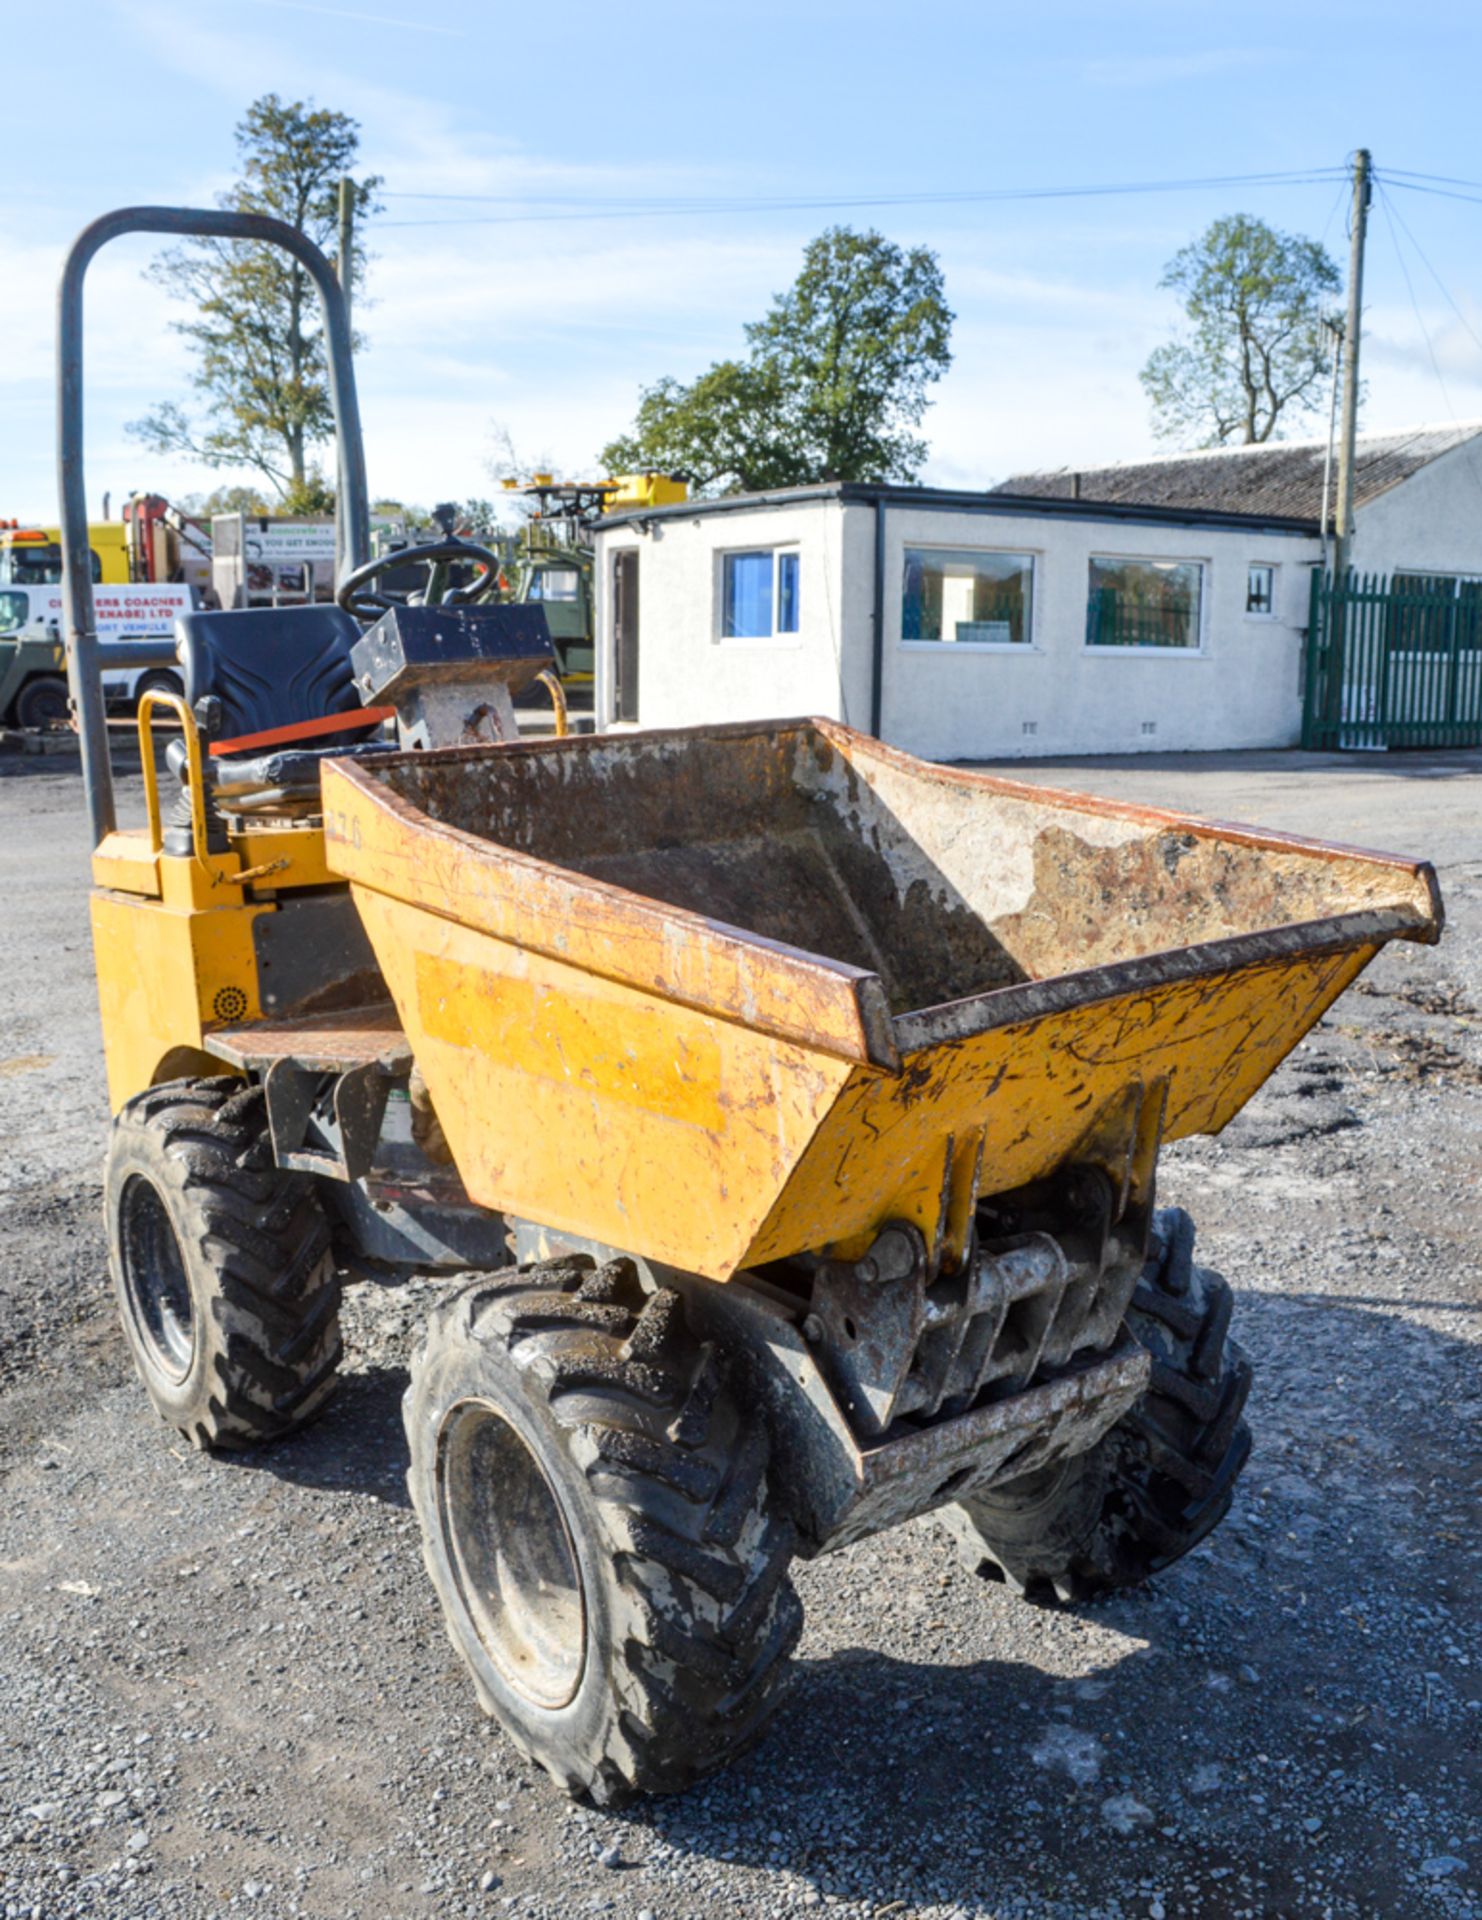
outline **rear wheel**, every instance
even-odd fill
[[[16,725],[24,729],[41,729],[67,725],[70,717],[69,689],[64,677],[49,674],[32,677],[22,688],[15,702]]]
[[[411,1499],[421,1521],[425,1557],[455,1647],[469,1668],[482,1706],[567,1790],[609,1805],[635,1791],[674,1792],[740,1755],[761,1733],[781,1697],[802,1614],[787,1577],[794,1537],[769,1488],[766,1427],[741,1416],[713,1347],[690,1334],[678,1294],[644,1292],[631,1261],[591,1262],[548,1262],[466,1288],[434,1313],[405,1398]]]
[[[1191,1551],[1226,1515],[1252,1443],[1242,1412],[1252,1379],[1248,1357],[1227,1335],[1233,1306],[1230,1288],[1220,1275],[1193,1263],[1194,1226],[1187,1213],[1170,1208],[1156,1217],[1148,1261],[1129,1309],[1128,1324],[1153,1358],[1150,1384],[1143,1398],[1094,1448],[1037,1474],[990,1490],[943,1513],[970,1570],[1006,1582],[1032,1601],[1073,1602],[1139,1583]]]
[[[285,1435],[317,1413],[333,1391],[340,1352],[337,1279],[330,1254],[330,1233],[310,1179],[275,1166],[267,1136],[262,1090],[237,1079],[175,1081],[151,1089],[127,1103],[114,1121],[104,1181],[111,1273],[134,1362],[157,1412],[200,1447],[240,1446]]]

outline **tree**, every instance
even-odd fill
[[[1324,323],[1337,315],[1333,297],[1342,285],[1338,269],[1320,244],[1301,236],[1280,233],[1248,215],[1217,219],[1198,240],[1174,255],[1158,284],[1181,295],[1189,327],[1183,335],[1155,349],[1139,376],[1154,408],[1154,428],[1163,439],[1196,439],[1200,445],[1257,444],[1279,436],[1279,425],[1320,405],[1322,384],[1331,369],[1331,347]]]
[[[533,517],[537,510],[535,503],[524,495],[523,490],[537,474],[555,474],[558,465],[548,453],[532,459],[518,449],[508,423],[492,418],[487,427],[488,452],[483,462],[486,473],[501,486],[498,500],[476,499],[463,503],[463,519],[482,529],[485,534],[495,533],[508,524],[522,525]]]
[[[212,467],[247,468],[262,476],[291,511],[323,511],[333,497],[310,455],[333,429],[317,293],[302,265],[276,248],[202,239],[162,254],[148,270],[148,278],[195,307],[195,318],[173,324],[192,343],[197,363],[192,382],[205,399],[207,424],[199,428],[177,402],[165,402],[128,429],[156,452],[186,454]],[[230,210],[269,214],[292,225],[332,255],[337,244],[338,186],[356,162],[359,126],[346,115],[268,94],[251,104],[235,132],[242,174],[219,203]],[[356,232],[376,209],[377,177],[353,185]],[[368,255],[356,241],[350,265],[351,290],[363,284]]]
[[[701,491],[752,491],[831,480],[860,481],[916,479],[929,449],[914,433],[930,402],[929,388],[950,366],[950,313],[936,256],[924,247],[906,251],[878,234],[835,226],[808,244],[799,277],[762,320],[746,325],[747,358],[718,361],[688,385],[667,377],[642,390],[635,425],[600,454],[606,470],[685,470]]]
[[[175,503],[183,513],[202,518],[237,513],[259,516],[269,515],[276,511],[275,505],[269,502],[262,488],[239,484],[224,484],[207,493],[194,493],[179,497]]]

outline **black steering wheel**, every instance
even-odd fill
[[[354,569],[339,585],[335,601],[343,611],[364,622],[371,622],[399,602],[371,589],[370,583],[382,573],[414,562],[428,565],[430,586],[439,565],[452,562],[471,563],[482,567],[483,573],[468,585],[441,593],[438,604],[461,604],[476,598],[496,582],[502,563],[497,555],[483,546],[451,536],[443,541],[387,552]]]

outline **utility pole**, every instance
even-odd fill
[[[1343,356],[1344,323],[1336,319],[1325,319],[1323,324],[1332,339],[1333,365],[1330,395],[1330,415],[1324,461],[1320,525],[1323,570],[1326,575],[1332,569],[1329,542],[1333,458],[1338,416],[1338,405]]]
[[[351,178],[343,177],[339,183],[338,202],[338,241],[337,274],[344,294],[347,310],[351,301],[352,283],[354,200],[354,184]]]
[[[1364,253],[1368,210],[1371,197],[1371,157],[1368,149],[1359,149],[1353,163],[1350,264],[1349,269],[1341,427],[1338,462],[1335,523],[1334,579],[1340,582],[1350,563],[1350,548],[1353,520],[1353,490],[1356,426],[1359,386],[1360,338]]]
[[[350,319],[353,276],[354,182],[348,175],[340,179],[338,197],[338,250],[336,269],[345,302],[347,323]],[[344,543],[347,537],[346,517],[338,508],[343,494],[344,476],[342,470],[337,472],[336,513],[336,582],[346,569]]]

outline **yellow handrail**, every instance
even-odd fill
[[[154,710],[161,707],[173,712],[180,724],[185,742],[194,852],[197,859],[205,854],[208,842],[206,795],[199,733],[193,713],[182,695],[163,688],[149,688],[140,695],[137,718],[151,854],[159,854],[163,845],[163,833],[151,721]]]
[[[569,730],[567,701],[560,680],[549,670],[543,670],[536,675],[537,682],[544,685],[550,694],[554,713],[556,737],[565,737]]]

